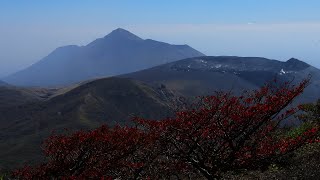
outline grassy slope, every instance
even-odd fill
[[[169,115],[171,111],[169,106],[168,95],[164,96],[162,90],[151,88],[142,83],[132,80],[116,78],[107,78],[93,81],[75,88],[65,93],[50,99],[44,102],[36,103],[8,109],[4,116],[0,116],[0,124],[2,124],[0,131],[0,167],[11,168],[26,162],[32,162],[37,161],[42,157],[40,153],[40,144],[42,140],[50,134],[51,130],[63,131],[64,127],[73,130],[94,128],[102,124],[106,123],[110,125],[127,123],[130,118],[135,115],[147,118],[161,118]]]
[[[246,180],[250,179],[254,180],[255,179],[268,180],[272,179],[279,180],[295,179],[308,180],[314,180],[319,179],[320,175],[320,143],[308,145],[301,148],[295,152],[293,156],[288,158],[284,160],[283,164],[270,166],[268,170],[262,171],[246,171],[235,173],[237,172],[231,172],[225,175],[223,179],[230,180]]]

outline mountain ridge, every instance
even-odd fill
[[[159,119],[170,116],[176,107],[172,103],[179,97],[183,96],[187,99],[191,97],[212,94],[216,91],[231,91],[236,94],[248,90],[257,89],[266,82],[271,80],[276,76],[280,82],[290,81],[297,82],[313,73],[312,84],[307,88],[305,93],[299,98],[299,102],[306,102],[315,101],[320,95],[319,91],[320,85],[320,70],[313,67],[296,59],[292,59],[285,62],[256,57],[214,56],[203,56],[201,57],[189,58],[157,66],[147,69],[115,77],[90,80],[76,85],[53,91],[53,95],[49,94],[45,100],[31,99],[33,101],[19,102],[11,106],[0,107],[0,166],[4,168],[11,168],[25,162],[33,162],[42,158],[39,147],[42,140],[46,138],[52,129],[61,130],[66,128],[74,130],[94,128],[105,123],[111,126],[118,123],[122,125],[126,124],[133,115],[153,119]]]
[[[290,59],[286,62],[258,57],[217,56],[204,56],[202,57],[189,58],[161,65],[148,69],[132,73],[122,75],[119,77],[123,77],[135,79],[152,84],[164,84],[170,89],[177,91],[186,96],[190,97],[208,94],[212,94],[215,91],[228,91],[232,90],[236,93],[240,93],[245,90],[256,89],[263,85],[263,84],[276,78],[281,82],[292,81],[297,82],[312,75],[311,83],[309,87],[307,87],[306,92],[301,96],[302,102],[309,102],[314,101],[317,97],[320,98],[320,92],[318,92],[320,85],[320,70],[302,61],[295,59]]]
[[[187,45],[173,45],[166,43],[153,40],[145,40],[123,29],[116,29],[109,34],[102,38],[97,39],[85,46],[70,45],[57,48],[47,56],[31,66],[5,78],[3,80],[11,84],[22,86],[52,86],[67,85],[80,82],[86,80],[95,78],[113,76],[145,69],[168,62],[172,62],[178,60],[190,57],[204,56],[205,55]]]
[[[95,80],[82,84],[66,92],[53,97],[44,101],[39,101],[16,106],[0,108],[0,169],[20,166],[25,162],[31,163],[36,162],[43,157],[40,151],[41,142],[54,130],[58,132],[64,132],[64,129],[75,130],[86,130],[94,128],[104,124],[111,126],[118,124],[121,125],[128,125],[132,117],[136,116],[154,119],[160,119],[169,116],[174,112],[171,104],[176,94],[162,87],[151,87],[140,81],[114,77]]]

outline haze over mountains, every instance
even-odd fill
[[[20,86],[52,86],[65,85],[79,82],[85,80],[101,77],[112,76],[136,71],[173,61],[191,57],[203,56],[202,53],[186,45],[174,45],[149,39],[145,40],[133,34],[126,30],[120,28],[113,31],[103,38],[98,39],[85,46],[78,46],[72,45],[58,48],[46,57],[28,68],[7,77],[3,80],[12,84]]]
[[[13,168],[25,162],[35,162],[42,158],[39,147],[42,141],[54,130],[63,131],[66,127],[74,130],[94,128],[102,124],[114,125],[130,123],[129,119],[134,115],[154,119],[159,119],[172,115],[175,101],[181,96],[189,98],[201,95],[211,94],[215,91],[232,91],[236,93],[257,88],[276,77],[280,82],[289,81],[297,82],[312,75],[311,83],[303,95],[299,97],[298,102],[313,102],[320,98],[320,70],[297,59],[292,58],[285,62],[256,57],[216,56],[206,56],[186,45],[173,45],[152,40],[144,40],[123,29],[117,29],[105,37],[94,41],[86,46],[67,46],[59,48],[32,66],[5,79],[10,85],[0,80],[0,168]],[[18,87],[13,85],[26,86],[63,86],[55,88]],[[98,77],[112,76],[117,77],[102,78]]]

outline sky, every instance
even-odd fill
[[[157,40],[175,44],[187,44],[207,55],[215,55],[257,56],[284,61],[294,57],[320,68],[320,0],[187,0],[30,0],[26,1],[20,0],[0,0],[0,78],[31,65],[47,55],[58,47],[71,44],[78,45],[85,45],[94,40],[104,36],[119,27],[126,29],[143,38]]]

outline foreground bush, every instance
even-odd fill
[[[284,130],[279,131],[279,125],[297,112],[298,108],[287,108],[294,98],[301,94],[310,81],[306,80],[295,86],[286,83],[281,85],[269,84],[256,91],[240,96],[233,96],[229,93],[220,92],[213,96],[203,97],[198,103],[191,107],[177,112],[175,118],[169,118],[158,121],[135,118],[136,127],[118,127],[110,128],[103,126],[95,130],[87,132],[82,131],[68,135],[54,135],[45,140],[44,149],[49,161],[37,167],[26,167],[12,173],[16,178],[27,179],[46,179],[50,178],[67,179],[85,179],[90,178],[119,179],[145,179],[194,178],[219,179],[224,172],[240,169],[253,169],[267,167],[274,162],[304,145],[317,141],[318,126],[308,126],[296,135],[286,136]],[[279,136],[279,132],[284,133]]]

